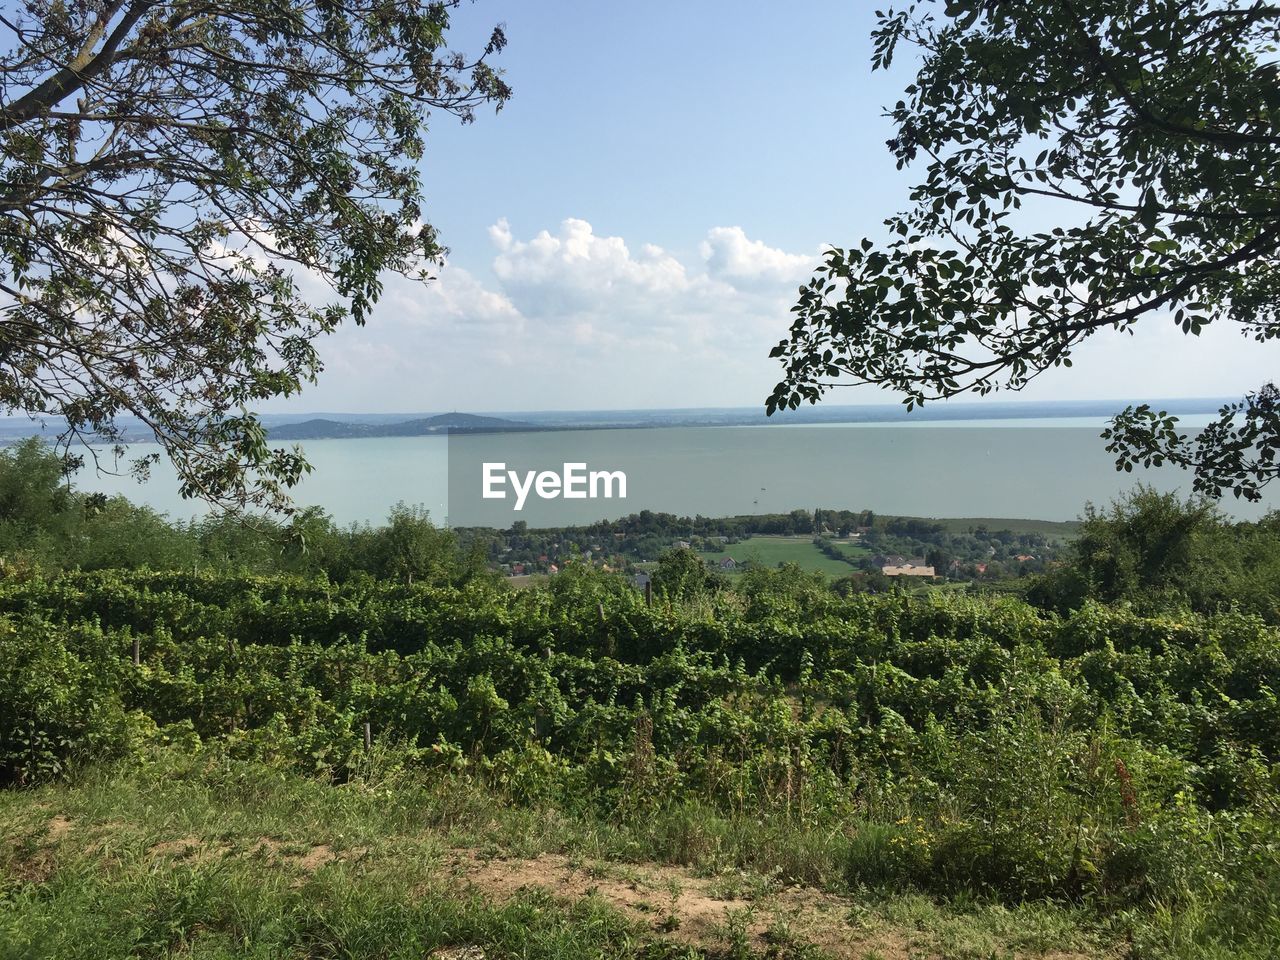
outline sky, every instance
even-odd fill
[[[505,24],[509,45],[497,60],[515,93],[499,114],[483,111],[465,128],[447,115],[432,118],[423,166],[427,198],[424,214],[452,252],[428,286],[392,276],[368,325],[345,327],[320,345],[326,369],[301,395],[264,408],[268,411],[435,412],[762,406],[782,369],[767,353],[786,333],[797,287],[809,277],[825,245],[846,246],[883,235],[882,220],[905,207],[918,171],[898,171],[884,143],[892,131],[883,114],[913,77],[909,57],[886,73],[869,69],[873,6],[850,0],[786,5],[755,0],[602,4],[556,0],[480,0],[459,10],[449,42],[462,51],[480,47],[494,24]],[[1275,376],[1280,343],[1258,345],[1224,323],[1189,339],[1166,318],[1149,317],[1131,335],[1101,334],[1080,349],[1070,370],[1051,371],[1019,395],[999,394],[991,399],[1069,400],[1236,396]],[[865,387],[833,391],[830,403],[894,403],[896,395]]]

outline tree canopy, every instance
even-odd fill
[[[1071,365],[1074,349],[1103,329],[1128,330],[1145,317],[1196,336],[1210,323],[1230,323],[1260,343],[1280,334],[1280,6],[1258,0],[1048,0],[1035,4],[994,0],[925,1],[881,13],[874,37],[873,69],[887,69],[901,46],[920,52],[918,75],[889,114],[897,130],[888,145],[901,168],[920,161],[925,176],[910,194],[911,208],[887,221],[891,239],[830,250],[813,279],[801,288],[789,337],[772,350],[786,371],[766,403],[769,412],[817,401],[831,385],[868,383],[902,393],[908,407],[953,396],[1020,389],[1048,369]],[[1121,468],[1172,462],[1193,470],[1196,491],[1254,498],[1280,471],[1280,396],[1268,383],[1222,411],[1212,428],[1193,436],[1164,412],[1143,404],[1121,411],[1104,435]]]
[[[1258,615],[1272,623],[1280,622],[1280,602],[1274,585],[1280,581],[1280,514],[1273,512],[1256,522],[1237,522],[1224,515],[1213,502],[1202,498],[1186,499],[1142,485],[1104,509],[1087,506],[1079,535],[1070,546],[1065,563],[1034,580],[1027,594],[1029,601],[1064,614],[1090,599],[1106,602],[1126,601],[1147,612],[1186,607],[1207,614],[1233,607]]]
[[[299,450],[271,449],[252,407],[265,399],[294,393],[321,369],[315,341],[347,318],[364,323],[388,271],[422,277],[445,253],[436,233],[423,219],[424,188],[419,167],[429,115],[440,112],[469,122],[479,106],[504,104],[511,90],[489,61],[506,43],[500,27],[473,58],[450,50],[444,37],[458,0],[422,4],[361,0],[88,0],[27,0],[0,11],[0,339],[0,407],[63,419],[65,440],[118,442],[124,417],[138,417],[177,467],[183,494],[230,506],[287,507],[287,490],[307,468]],[[135,463],[142,472],[156,453]]]

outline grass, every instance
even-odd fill
[[[754,536],[726,546],[724,552],[702,552],[701,557],[716,565],[726,557],[731,557],[740,564],[747,561],[773,569],[782,563],[793,563],[807,570],[820,572],[829,577],[843,577],[855,572],[857,568],[852,564],[828,557],[814,545],[812,536]],[[853,562],[870,552],[853,543],[833,541],[841,551]]]
[[[856,562],[864,558],[872,556],[872,551],[868,548],[855,541],[834,539],[830,541],[847,557]]]
[[[335,786],[256,764],[161,753],[147,765],[83,771],[66,784],[0,794],[0,958],[316,957],[445,958],[634,958],[883,956],[887,958],[1096,957],[1111,955],[1110,941],[1081,909],[1037,904],[1011,908],[972,902],[940,903],[917,894],[886,895],[840,889],[847,837],[815,835],[803,825],[752,815],[730,819],[696,807],[652,808],[632,819],[510,805],[466,777],[390,772]]]

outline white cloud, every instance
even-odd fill
[[[779,250],[747,237],[739,227],[714,228],[705,235],[701,256],[682,259],[659,246],[598,232],[587,221],[570,217],[556,228],[520,238],[504,219],[489,228],[493,254],[489,279],[450,263],[427,286],[392,277],[366,328],[345,327],[321,346],[327,368],[319,385],[306,391],[294,407],[401,410],[656,406],[660,405],[762,403],[777,374],[767,352],[785,328],[796,275],[806,271],[812,258]]]
[[[564,220],[554,235],[544,229],[527,242],[515,239],[506,220],[497,222],[489,231],[498,252],[491,267],[503,290],[515,300],[527,315],[557,318],[589,311],[627,312],[635,304],[658,306],[695,292],[699,280],[689,275],[683,264],[656,245],[644,244],[635,256],[621,237],[598,236],[587,221],[572,218]]]
[[[427,286],[392,277],[366,328],[347,326],[321,346],[327,369],[320,382],[288,406],[292,409],[427,411],[445,409],[496,410],[741,405],[761,405],[782,371],[767,353],[787,333],[796,285],[806,280],[820,255],[786,251],[750,237],[739,226],[713,227],[694,245],[696,254],[681,257],[656,245],[597,232],[588,221],[570,218],[555,228],[520,237],[504,219],[491,226],[492,260],[488,274],[449,264]],[[1162,318],[1152,317],[1139,326],[1136,337],[1101,335],[1080,349],[1074,368],[1050,373],[1022,394],[1027,399],[1063,399],[1231,395],[1258,386],[1280,357],[1280,344],[1253,345],[1224,324],[1199,339],[1184,337]],[[835,391],[830,403],[893,403],[895,398],[885,392]]]
[[[786,283],[797,285],[809,277],[819,260],[818,255],[791,254],[757,240],[751,240],[740,226],[711,228],[700,247],[700,252],[706,264],[708,274],[734,282],[759,281]]]
[[[527,320],[501,291],[490,288],[463,267],[447,264],[427,283],[398,276],[388,277],[381,297],[364,327],[348,322],[318,344],[325,367],[317,384],[310,385],[286,409],[341,411],[410,411],[452,408],[451,396],[489,380],[489,371],[518,366],[520,353],[509,348],[524,336]]]
[[[500,292],[489,289],[464,268],[447,265],[439,271],[439,276],[425,284],[397,279],[390,284],[378,312],[379,318],[393,312],[400,322],[442,331],[455,332],[462,327],[486,337],[516,335],[524,328],[524,318],[507,296]]]

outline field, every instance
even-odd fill
[[[1280,634],[1260,619],[1234,612],[1150,614],[1092,604],[1062,619],[1008,597],[836,595],[810,578],[783,571],[705,594],[693,579],[657,589],[651,606],[621,578],[574,566],[540,586],[512,591],[488,579],[408,586],[289,577],[108,572],[0,581],[0,780],[0,954],[51,958],[178,957],[613,958],[1148,958],[1269,960],[1280,946],[1280,832],[1274,764],[1280,749]]]
[[[700,555],[714,565],[727,556],[740,563],[747,561],[768,568],[774,568],[783,563],[795,564],[806,570],[818,572],[833,578],[846,576],[858,569],[853,565],[827,556],[813,544],[813,536],[753,536],[735,544],[726,545],[724,552],[704,552]],[[839,549],[853,560],[870,553],[852,542],[833,541]]]

